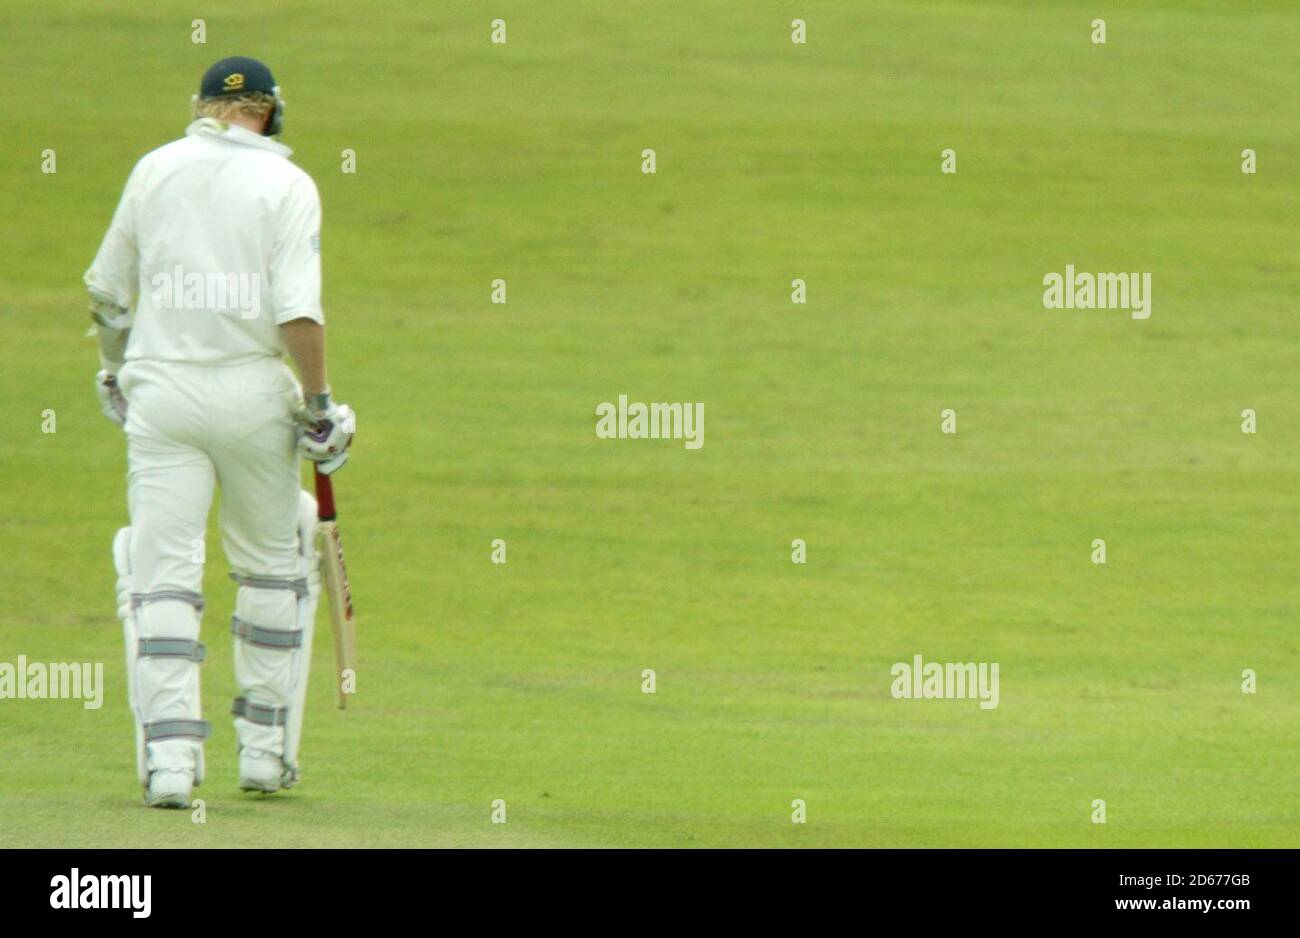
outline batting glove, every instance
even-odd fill
[[[336,471],[347,461],[349,450],[356,428],[356,419],[353,410],[347,405],[334,404],[327,391],[313,397],[310,404],[304,404],[297,413],[297,419],[301,427],[298,445],[299,452],[307,459],[316,463],[323,474],[329,475]]]
[[[116,425],[120,427],[124,426],[126,419],[127,403],[117,383],[117,379],[114,373],[101,369],[96,376],[96,389],[103,414]]]

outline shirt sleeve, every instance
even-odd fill
[[[304,175],[290,189],[277,222],[277,231],[269,265],[270,285],[276,324],[281,324],[299,318],[307,318],[322,324],[324,320],[321,304],[320,228],[321,210],[317,189],[311,179]]]
[[[129,177],[107,232],[93,261],[83,278],[88,290],[127,310],[133,309],[136,300],[139,260],[135,224],[135,206],[141,168],[138,163]]]

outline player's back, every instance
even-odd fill
[[[293,315],[319,317],[319,202],[313,182],[305,172],[287,160],[288,148],[250,131],[202,119],[192,125],[186,137],[154,150],[139,161],[129,180],[115,224],[130,243],[136,263],[134,321],[126,358],[215,364],[239,362],[284,352],[277,325]],[[99,267],[114,265],[109,238],[87,277],[90,283]]]

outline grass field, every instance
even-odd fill
[[[547,2],[223,3],[206,13],[206,45],[190,42],[196,4],[71,2],[0,7],[3,250],[0,254],[0,661],[104,661],[106,702],[0,700],[0,846],[1300,846],[1300,583],[1300,389],[1297,385],[1300,185],[1300,25],[1291,2]],[[125,519],[123,438],[97,411],[82,280],[134,160],[183,131],[189,95],[212,60],[240,52],[269,61],[288,98],[286,142],[320,187],[333,386],[360,415],[355,457],[337,481],[362,638],[358,695],[347,713],[333,711],[329,636],[321,617],[300,787],[265,800],[236,791],[229,619],[235,595],[210,531],[203,681],[209,740],[206,823],[140,806],[108,544]],[[634,400],[705,402],[705,444],[596,439],[594,406],[624,393]],[[1152,315],[1043,308],[1043,275],[1077,269],[1153,273]],[[891,664],[924,659],[1000,663],[1000,704],[891,698]],[[792,18],[807,20],[807,44],[790,42]],[[508,303],[489,302],[494,278],[508,281]],[[958,173],[940,173],[942,149],[957,151]],[[1242,149],[1258,151],[1258,173],[1241,173]],[[1095,17],[1107,19],[1107,44],[1089,41]],[[507,20],[507,43],[488,41],[495,17]],[[791,563],[792,539],[807,540],[807,564]],[[1107,564],[1091,563],[1093,538],[1107,540]],[[792,279],[807,281],[807,304],[791,303]],[[492,539],[506,540],[508,563],[491,563]],[[641,173],[642,149],[656,149],[657,173]],[[340,172],[342,149],[356,150],[356,174]],[[958,433],[941,433],[943,409],[956,410]],[[1241,693],[1245,668],[1258,672],[1258,693]],[[1107,824],[1091,823],[1093,799],[1106,800]],[[1245,408],[1258,413],[1258,433],[1240,431]],[[792,800],[805,799],[807,823],[791,823]],[[57,173],[40,172],[44,149],[57,151]],[[493,800],[505,799],[508,823],[492,824]]]

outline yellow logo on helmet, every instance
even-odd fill
[[[245,78],[242,73],[233,73],[224,78],[223,83],[226,91],[232,91],[244,88]]]

